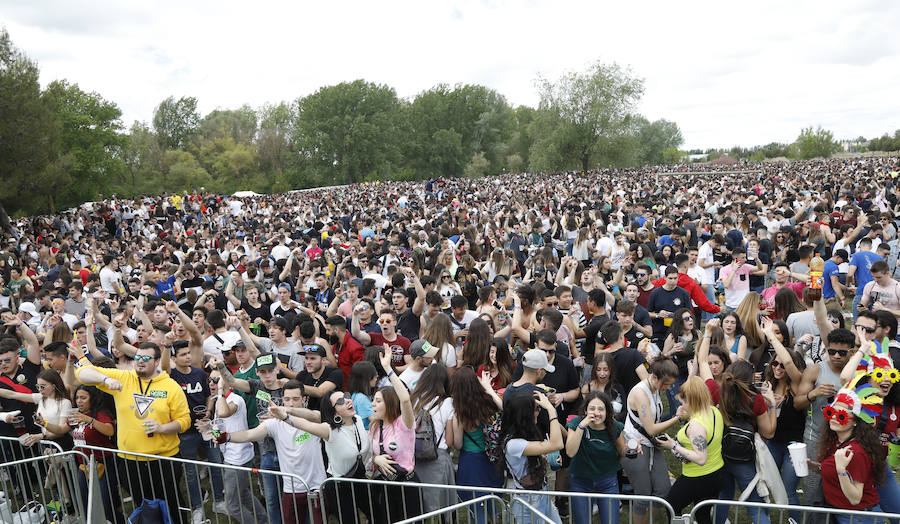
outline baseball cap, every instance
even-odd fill
[[[409,351],[411,357],[414,358],[424,357],[429,358],[434,358],[438,352],[438,348],[431,345],[430,343],[423,339],[418,339],[411,344]]]
[[[554,372],[556,366],[550,365],[545,352],[539,349],[532,349],[525,352],[522,362],[523,366],[530,369],[543,369],[549,372]]]
[[[258,355],[255,362],[257,369],[266,369],[271,370],[277,368],[277,361],[275,355],[271,353],[265,353]]]

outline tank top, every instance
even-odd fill
[[[738,352],[739,344],[743,335],[738,335],[735,340],[730,350],[731,354],[737,354]]]
[[[698,477],[714,473],[724,466],[724,462],[721,451],[721,445],[724,429],[724,422],[721,414],[716,407],[712,406],[709,412],[692,416],[689,423],[684,425],[678,432],[676,437],[680,445],[687,449],[693,450],[694,448],[687,435],[686,430],[691,422],[700,424],[704,427],[707,437],[707,460],[703,466],[692,462],[685,463],[682,468],[682,474],[687,477]]]
[[[807,415],[806,410],[794,408],[794,396],[790,388],[788,388],[782,401],[778,408],[778,413],[776,430],[772,440],[782,443],[798,442],[802,441]]]
[[[642,431],[646,432],[639,419],[638,413],[629,407],[628,414],[625,424],[624,432],[625,440],[636,439],[642,445],[646,447],[653,447],[652,443],[643,435]],[[655,423],[661,422],[662,402],[658,392],[652,392],[646,381],[641,381],[634,388],[643,391],[649,400],[651,414]]]
[[[810,405],[807,414],[806,426],[804,432],[804,441],[808,444],[812,442],[817,444],[819,435],[819,430],[824,421],[823,408],[833,400],[831,397],[816,397]],[[826,383],[832,384],[837,392],[841,386],[841,380],[838,372],[833,372],[826,359],[817,364],[820,370],[818,378],[815,385]]]

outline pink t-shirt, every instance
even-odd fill
[[[747,264],[735,269],[733,264],[729,264],[720,270],[719,280],[724,282],[728,278],[734,273],[734,277],[725,289],[726,306],[733,309],[737,308],[740,303],[750,290],[749,277],[752,272],[756,270],[756,266]]]
[[[769,307],[774,307],[774,298],[779,289],[775,283],[773,285],[765,289],[761,294],[762,298]],[[789,282],[784,284],[784,286],[794,291],[798,298],[802,300],[802,296],[803,290],[806,286],[806,284],[799,282]]]
[[[382,424],[383,430],[379,431],[374,423],[370,431],[373,441],[373,454],[378,455],[386,453],[402,467],[409,471],[414,470],[415,432],[414,428],[407,428],[403,422],[403,417],[402,415],[389,424]],[[382,453],[382,444],[384,449]]]

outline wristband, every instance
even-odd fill
[[[809,391],[806,395],[806,398],[809,403],[813,402],[812,401],[810,398],[809,393],[810,393]]]
[[[106,376],[104,376],[103,381],[100,383],[105,386],[107,381],[110,378]]]
[[[551,422],[555,420],[558,420],[558,417],[553,417],[548,420]]]
[[[389,378],[390,377],[394,375],[394,371],[393,369],[389,372],[388,372],[386,376]]]
[[[840,476],[844,476],[848,477],[850,476],[849,472],[845,471],[846,472],[838,472],[839,477]]]

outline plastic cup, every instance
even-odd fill
[[[900,466],[900,444],[891,443],[888,447],[888,462],[892,467],[896,467]]]
[[[807,451],[807,447],[805,443],[794,442],[794,443],[789,444],[788,449],[791,461],[797,477],[804,477],[808,476]]]
[[[197,427],[201,434],[203,440],[208,441],[212,439],[212,430],[209,419],[204,418],[197,420]]]
[[[673,321],[672,317],[667,317],[663,319],[664,326],[669,327],[671,326]]]

